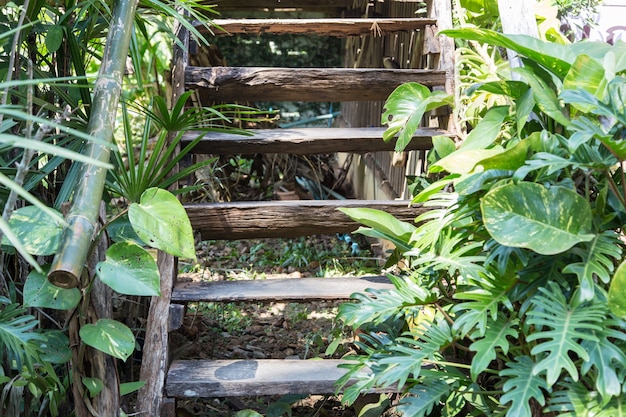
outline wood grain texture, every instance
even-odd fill
[[[335,300],[349,299],[354,292],[364,292],[367,288],[380,289],[390,289],[394,288],[389,279],[383,276],[370,276],[368,277],[319,278],[291,278],[251,280],[201,282],[190,282],[178,281],[171,296],[174,302],[208,301],[213,302],[255,301],[294,301]]]
[[[306,154],[321,154],[339,152],[346,152],[359,153],[394,150],[396,139],[386,142],[381,138],[386,128],[290,128],[288,129],[264,129],[250,130],[251,136],[213,132],[207,133],[191,152],[197,154],[208,154],[225,155],[267,153]],[[432,137],[441,135],[449,136],[449,133],[443,130],[431,128],[420,128],[415,132],[411,141],[405,150],[427,150],[432,148]],[[184,145],[194,140],[202,132],[192,131],[184,134],[182,140]]]
[[[171,397],[182,398],[269,395],[302,394],[327,394],[334,393],[336,389],[334,385],[339,378],[345,374],[346,370],[336,366],[347,361],[338,360],[198,360],[196,361],[175,361],[171,364],[166,384],[167,395]]]
[[[216,19],[212,22],[224,30],[213,29],[213,33],[218,36],[225,36],[239,34],[304,34],[340,37],[366,35],[382,36],[389,33],[404,32],[421,29],[427,25],[436,25],[436,19],[420,18],[366,18],[350,19],[346,18],[338,19],[326,18],[324,19]],[[197,28],[208,33],[206,27],[202,25]]]
[[[200,233],[203,240],[227,239],[232,240],[254,238],[281,238],[354,232],[360,225],[338,210],[339,207],[367,207],[385,211],[404,221],[411,222],[419,215],[428,210],[420,206],[408,206],[408,201],[343,200],[300,200],[298,201],[279,201],[188,204],[184,205],[194,230]]]
[[[217,4],[219,12],[226,11],[246,11],[271,9],[297,9],[307,11],[325,11],[337,9],[346,9],[351,8],[353,4],[353,0],[249,0],[245,1],[237,0],[213,0],[210,4]]]
[[[185,71],[185,84],[188,89],[200,89],[205,91],[201,96],[202,102],[217,101],[233,102],[252,101],[288,101],[333,102],[385,100],[396,87],[407,82],[418,82],[427,86],[442,86],[446,83],[445,71],[417,69],[344,68],[276,68],[254,67],[188,67]]]

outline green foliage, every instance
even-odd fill
[[[133,333],[124,325],[116,320],[106,319],[99,319],[96,323],[83,325],[80,330],[80,337],[84,343],[112,356],[125,361],[131,355],[135,348],[135,339]]]
[[[151,254],[138,245],[130,242],[119,242],[108,248],[106,260],[97,264],[97,272],[99,279],[120,294],[147,296],[160,296],[160,278],[158,268],[156,262]]]
[[[445,140],[436,140],[430,156],[430,173],[450,173],[423,190],[414,200],[431,209],[410,225],[377,213],[355,209],[343,211],[364,225],[359,232],[372,236],[386,237],[397,244],[404,266],[392,279],[395,289],[353,295],[355,303],[340,307],[340,316],[346,324],[373,330],[361,343],[347,374],[358,381],[346,389],[345,401],[353,401],[361,390],[398,385],[408,392],[396,409],[408,416],[444,415],[495,415],[518,416],[561,415],[622,415],[625,379],[626,318],[624,243],[620,237],[626,212],[626,186],[622,172],[626,154],[623,142],[626,81],[624,64],[608,57],[619,56],[625,44],[554,44],[518,35],[507,36],[483,29],[459,29],[445,32],[451,36],[513,50],[521,56],[525,67],[516,70],[522,80],[502,78],[472,85],[468,94],[496,94],[501,105],[484,112],[465,142],[455,149]],[[393,119],[429,102],[419,88],[414,95],[390,96],[385,109],[390,132],[414,129],[409,118]]]

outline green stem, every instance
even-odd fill
[[[104,188],[107,170],[90,164],[82,164],[72,207],[67,217],[67,225],[64,231],[58,252],[53,261],[48,277],[53,284],[63,288],[72,288],[80,286],[80,278],[97,226],[99,207]],[[95,84],[91,115],[88,126],[88,133],[104,143],[112,144],[115,117],[122,89],[123,76],[132,33],[133,22],[137,6],[139,0],[120,0],[116,5],[107,37],[106,49],[103,55],[101,69]],[[86,144],[83,154],[100,162],[109,162],[111,147],[91,141]]]

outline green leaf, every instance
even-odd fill
[[[529,309],[527,323],[531,326],[535,326],[535,331],[526,337],[528,342],[539,341],[531,350],[531,354],[541,358],[536,364],[533,370],[534,376],[546,371],[546,381],[550,386],[554,385],[564,369],[575,382],[579,379],[578,368],[574,362],[577,357],[586,362],[590,360],[588,351],[582,347],[581,342],[585,340],[594,342],[598,340],[594,333],[602,329],[602,323],[605,319],[604,307],[596,304],[577,304],[576,306],[568,304],[559,286],[551,282],[548,288],[539,288],[539,293],[531,300],[534,308]]]
[[[112,245],[106,252],[106,260],[98,263],[96,269],[99,279],[120,294],[144,296],[160,296],[160,277],[157,265],[152,255],[144,249],[136,244],[131,242],[120,242]]]
[[[482,160],[476,165],[486,170],[515,170],[521,167],[525,164],[528,154],[528,152],[532,145],[532,139],[527,138],[520,141],[512,147],[491,157]]]
[[[397,411],[407,416],[416,417],[425,417],[430,415],[435,405],[439,404],[440,400],[449,395],[453,388],[448,381],[441,379],[429,379],[413,387],[409,391],[411,395],[403,398],[397,407]]]
[[[500,399],[501,404],[511,403],[506,415],[508,417],[533,417],[530,407],[530,402],[533,398],[541,405],[545,405],[544,391],[549,392],[551,387],[546,383],[545,379],[538,376],[533,372],[533,362],[528,356],[519,356],[515,358],[515,362],[507,362],[507,367],[498,373],[502,377],[511,377],[505,379],[503,387],[505,393]]]
[[[492,145],[499,135],[502,130],[502,127],[505,119],[509,113],[509,106],[497,106],[489,109],[485,115],[462,143],[459,149],[461,151],[484,149]]]
[[[234,417],[263,417],[263,415],[253,410],[247,409],[249,410],[242,410],[236,413]]]
[[[550,42],[546,42],[531,36],[523,35],[504,35],[491,30],[475,28],[464,28],[440,31],[440,34],[446,35],[455,38],[478,41],[484,43],[509,49],[529,58],[551,71],[561,79],[565,77],[576,57],[576,54],[571,47]]]
[[[387,235],[407,244],[410,242],[411,236],[416,229],[415,225],[399,220],[392,215],[381,210],[366,208],[351,208],[343,207],[338,209],[352,219],[381,233]]]
[[[72,352],[69,346],[69,339],[64,332],[57,330],[47,330],[41,333],[41,338],[35,342],[40,349],[40,356],[42,360],[55,364],[63,364],[69,362],[72,356]]]
[[[292,414],[291,405],[288,403],[280,401],[272,402],[267,408],[265,412],[267,417],[281,417],[285,415],[291,416]]]
[[[162,250],[175,256],[186,258],[195,259],[195,249],[192,228],[184,208],[174,195],[164,189],[150,188],[141,195],[140,204],[134,203],[129,207],[129,218],[133,228],[141,240],[152,247]]]
[[[482,91],[494,94],[503,95],[510,97],[516,100],[523,96],[527,92],[529,88],[527,84],[520,81],[507,80],[503,81],[493,81],[480,84],[476,84],[468,89],[466,94],[470,95],[475,91]]]
[[[63,42],[64,31],[62,26],[58,25],[49,26],[46,34],[45,43],[49,53],[51,54],[57,51],[61,46]]]
[[[120,390],[120,396],[122,396],[127,395],[136,391],[142,388],[146,383],[145,381],[137,381],[133,382],[121,383],[119,388]]]
[[[626,260],[620,264],[615,273],[611,282],[608,294],[608,305],[612,313],[621,318],[626,319]]]
[[[494,149],[471,149],[469,150],[461,149],[449,155],[430,166],[429,171],[431,173],[436,173],[444,171],[454,174],[466,174],[471,173],[479,162],[493,157],[502,153],[504,151],[500,148]]]
[[[96,396],[101,392],[104,387],[104,386],[103,382],[99,379],[98,378],[94,378],[82,377],[82,382],[84,386],[88,389],[89,393],[92,398]]]
[[[608,81],[606,77],[605,69],[601,63],[585,54],[582,54],[577,56],[573,64],[563,82],[563,90],[584,90],[603,100],[606,92]],[[587,112],[593,108],[589,105],[583,105],[576,103],[572,103],[582,111]]]
[[[384,394],[380,394],[378,400],[378,401],[366,404],[361,410],[358,415],[358,417],[381,417],[390,406],[390,400],[388,396]]]
[[[110,238],[114,242],[119,242],[130,241],[142,246],[145,245],[137,235],[133,229],[127,214],[116,219],[112,222],[107,225],[107,232]]]
[[[439,135],[433,137],[432,140],[433,144],[433,148],[440,159],[452,153],[456,150],[456,144],[451,138],[446,136]]]
[[[50,268],[44,268],[43,272],[32,271],[27,277],[24,287],[24,305],[30,307],[35,307],[48,308],[60,310],[68,310],[77,306],[81,298],[81,293],[77,288],[65,289],[58,287],[49,282],[47,278],[47,270]]]
[[[133,333],[127,326],[120,322],[109,319],[100,319],[94,324],[87,324],[82,327],[79,332],[80,338],[85,344],[124,361],[133,353],[135,346],[135,339]]]
[[[381,123],[389,126],[383,135],[383,139],[388,142],[394,137],[399,134],[395,148],[397,152],[403,151],[410,142],[414,133],[418,128],[425,112],[446,105],[453,105],[453,97],[441,91],[437,91],[431,92],[429,88],[414,82],[403,84],[396,88],[390,95],[384,105],[384,112],[381,118]]]
[[[56,254],[63,228],[62,216],[57,212],[52,210],[58,214],[58,218],[53,218],[35,206],[26,206],[14,211],[9,221],[9,225],[24,247],[30,254],[38,256],[46,256]],[[4,245],[11,245],[6,236],[1,243]]]
[[[469,346],[470,350],[476,352],[472,360],[471,367],[471,378],[475,381],[480,374],[489,367],[490,364],[496,357],[497,348],[507,355],[509,347],[508,336],[515,338],[519,335],[513,327],[519,326],[517,320],[507,321],[504,317],[500,317],[495,321],[489,320],[484,337],[481,337],[479,330],[472,336],[476,341]]]
[[[582,346],[589,354],[589,361],[584,362],[581,367],[581,373],[585,376],[592,368],[596,368],[595,384],[596,388],[606,402],[612,396],[619,396],[622,391],[622,384],[623,378],[618,375],[618,370],[622,370],[626,369],[626,354],[621,346],[612,343],[612,339],[624,341],[625,335],[621,332],[608,327],[619,327],[619,323],[615,319],[612,324],[610,321],[605,321],[603,329],[594,333],[598,340],[586,340],[582,342]]]
[[[532,89],[528,89],[516,102],[515,116],[516,120],[517,130],[517,134],[520,138],[522,136],[522,132],[536,104],[534,96]]]
[[[591,301],[594,297],[595,291],[596,279],[600,279],[604,283],[608,283],[611,278],[611,274],[614,269],[614,264],[615,260],[621,258],[619,235],[612,231],[606,231],[601,234],[597,235],[589,242],[582,244],[580,254],[581,262],[567,264],[562,273],[573,273],[577,275],[580,284],[579,289],[580,301]]]
[[[509,184],[494,189],[485,195],[481,202],[481,210],[485,226],[490,235],[502,245],[527,248],[544,255],[551,255],[563,252],[580,242],[589,241],[595,237],[590,232],[592,219],[591,208],[588,202],[574,191],[558,186],[547,188],[540,184],[523,182],[517,184]]]
[[[476,282],[480,285],[461,287],[455,294],[453,298],[466,301],[454,306],[451,312],[458,313],[452,329],[460,332],[462,336],[467,335],[476,330],[473,334],[474,337],[485,336],[489,323],[497,320],[502,306],[506,306],[510,310],[514,309],[508,297],[508,292],[515,282],[516,278],[512,273],[511,276],[504,276],[497,279],[489,279],[484,278]]]
[[[558,98],[556,93],[551,86],[530,68],[524,67],[518,67],[513,70],[522,76],[527,81],[530,86],[534,96],[534,100],[540,110],[560,124],[567,127],[571,123],[570,119],[565,116],[563,108]]]

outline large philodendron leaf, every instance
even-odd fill
[[[626,260],[620,264],[615,273],[611,282],[608,294],[608,304],[611,312],[622,319],[626,318]]]
[[[383,139],[388,142],[394,137],[399,134],[395,147],[395,151],[403,151],[411,140],[413,135],[418,128],[425,112],[440,107],[453,104],[453,97],[441,91],[430,91],[430,89],[418,83],[413,82],[403,84],[395,89],[388,98],[384,106],[385,110],[381,118],[381,123],[389,126],[383,135]]]
[[[509,349],[509,344],[507,337],[517,338],[518,334],[515,328],[518,324],[516,320],[507,321],[504,317],[500,317],[495,321],[490,321],[483,337],[478,330],[474,338],[475,341],[469,347],[471,351],[476,352],[472,360],[471,367],[471,374],[472,380],[476,381],[477,377],[488,368],[491,362],[496,359],[497,351],[500,351],[506,355]]]
[[[509,113],[509,106],[497,106],[489,109],[485,115],[470,133],[460,146],[459,150],[469,150],[484,149],[490,146],[497,138],[502,130],[504,121]]]
[[[551,255],[563,252],[580,242],[590,241],[595,236],[590,233],[592,222],[591,208],[588,202],[574,191],[558,186],[547,188],[540,184],[525,182],[510,184],[495,188],[484,196],[481,202],[481,209],[484,223],[490,235],[501,244],[507,246],[527,248],[544,255]]]
[[[121,242],[115,244],[108,248],[105,261],[98,263],[96,272],[100,280],[119,293],[128,295],[147,296],[156,296],[160,295],[160,278],[157,265],[152,255],[144,249],[136,244],[131,242]]]
[[[134,230],[142,241],[150,246],[179,257],[186,258],[195,258],[195,249],[192,228],[184,208],[174,195],[165,190],[157,188],[150,188],[141,195],[140,204],[134,203],[129,207],[129,219]]]
[[[100,319],[94,324],[87,324],[80,328],[79,334],[82,341],[86,344],[107,354],[125,361],[132,353],[135,347],[135,340],[132,331],[125,325],[119,321],[108,319]]]

